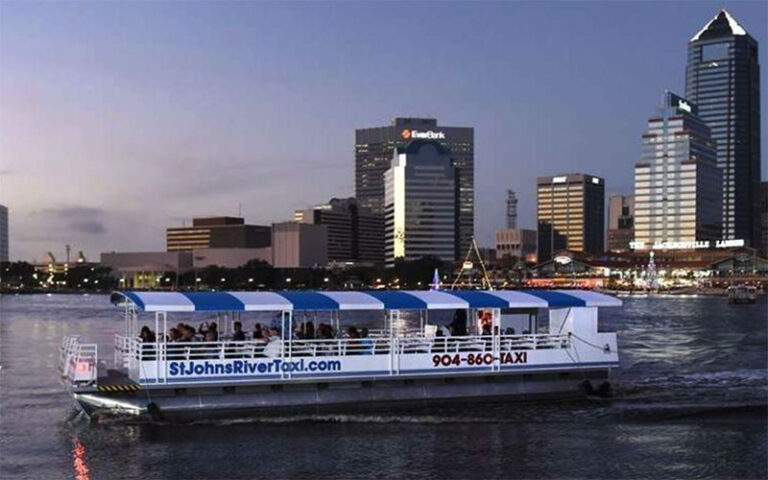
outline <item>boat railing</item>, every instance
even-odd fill
[[[76,385],[96,385],[98,374],[98,345],[81,343],[78,336],[71,336],[64,339],[59,358],[63,358],[62,375],[68,379],[71,384]]]
[[[129,369],[139,361],[169,360],[197,360],[274,357],[320,357],[329,356],[454,353],[464,352],[532,350],[570,348],[570,337],[566,334],[546,334],[455,336],[443,337],[422,335],[403,337],[374,336],[362,338],[306,339],[279,340],[274,342],[254,340],[239,341],[227,340],[212,342],[195,341],[191,342],[153,343],[142,343],[139,338],[116,335],[115,340],[116,364]],[[499,342],[494,349],[494,341]]]
[[[67,335],[62,340],[62,344],[60,348],[59,355],[58,368],[63,378],[66,377],[70,357],[74,350],[75,345],[79,342],[80,335]]]

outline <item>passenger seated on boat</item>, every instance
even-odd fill
[[[214,342],[218,341],[218,337],[217,324],[213,321],[208,327],[204,336],[204,342]]]
[[[462,309],[457,309],[454,314],[453,320],[449,326],[452,336],[467,336],[467,314],[466,310]]]
[[[268,357],[276,357],[281,355],[282,345],[282,341],[280,333],[278,329],[274,327],[270,327],[267,334],[267,342],[268,342],[263,351],[263,354]]]
[[[360,333],[361,341],[360,339],[361,349],[362,354],[370,355],[374,354],[374,341],[370,337],[368,328],[363,327]]]
[[[204,338],[207,333],[209,329],[209,326],[207,322],[202,322],[198,327],[197,333],[203,337]]]
[[[318,332],[317,339],[333,339],[334,337],[333,331],[330,325],[322,323],[318,325]]]
[[[232,340],[235,341],[245,341],[245,334],[242,330],[242,324],[240,321],[236,321],[233,325],[234,333],[233,331]]]
[[[349,326],[347,329],[347,336],[350,340],[347,341],[346,352],[348,355],[352,355],[359,354],[361,349],[361,345],[359,341],[356,340],[360,338],[360,334],[355,326]]]
[[[168,342],[178,342],[181,338],[181,333],[178,328],[171,328],[169,332],[168,338]]]
[[[253,339],[258,340],[264,339],[264,332],[262,331],[262,327],[260,323],[256,323],[254,326],[253,333]]]
[[[184,325],[182,326],[180,342],[191,342],[195,340],[195,331],[193,327],[189,325]]]
[[[515,329],[512,327],[507,327],[505,331],[505,335],[515,335]]]
[[[304,325],[304,332],[303,330],[304,339],[311,340],[315,338],[315,332],[314,325],[312,321],[307,321]]]

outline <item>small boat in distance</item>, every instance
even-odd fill
[[[619,366],[616,333],[603,331],[597,308],[620,306],[621,300],[595,292],[531,290],[499,291],[429,291],[377,290],[373,291],[142,292],[128,291],[112,293],[112,303],[124,310],[124,332],[114,335],[114,367],[106,369],[103,346],[84,342],[76,335],[64,337],[59,362],[62,377],[78,408],[90,415],[121,414],[179,421],[249,415],[341,411],[362,408],[386,408],[404,405],[429,406],[449,401],[515,400],[609,394],[611,370]],[[194,338],[195,331],[184,338],[166,336],[170,328],[196,318],[218,324],[218,335]],[[250,326],[267,319],[265,338],[250,334]]]
[[[757,289],[755,286],[741,285],[736,286],[729,286],[727,290],[728,298],[728,302],[733,304],[748,303],[755,303],[757,296]]]

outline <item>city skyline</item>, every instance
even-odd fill
[[[0,19],[0,123],[0,202],[10,208],[11,259],[38,260],[49,250],[60,256],[66,243],[94,258],[104,251],[162,250],[165,228],[197,215],[235,215],[240,203],[248,223],[263,224],[291,219],[293,210],[354,193],[354,129],[381,125],[393,117],[430,117],[446,124],[475,127],[475,230],[480,244],[491,245],[494,231],[504,226],[506,189],[518,191],[519,228],[535,228],[536,176],[586,171],[606,179],[606,193],[632,194],[633,165],[638,158],[649,105],[659,104],[659,91],[683,91],[687,42],[724,6],[762,46],[759,59],[765,69],[768,6],[758,2],[663,4],[524,4],[345,4],[343,13],[321,5],[229,4],[224,7],[207,4],[103,5],[3,4]],[[279,31],[272,25],[281,24],[300,8],[303,18]],[[438,42],[416,42],[427,30]],[[768,171],[765,147],[761,157],[763,173]],[[379,35],[386,35],[391,44],[381,45]],[[761,105],[765,133],[766,100]]]

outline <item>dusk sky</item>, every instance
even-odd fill
[[[633,164],[638,160],[645,124],[667,89],[683,94],[687,41],[725,6],[760,44],[762,99],[762,178],[768,175],[766,89],[768,10],[766,2],[561,2],[423,3],[325,2],[301,3],[223,2],[17,2],[0,4],[0,202],[10,207],[11,259],[40,260],[48,250],[63,259],[65,243],[95,261],[101,252],[164,250],[165,228],[200,215],[237,215],[239,202],[247,223],[263,224],[292,218],[293,210],[354,193],[354,128],[388,125],[393,116],[435,116],[442,125],[475,127],[476,233],[481,245],[491,245],[493,231],[504,226],[505,189],[518,191],[521,228],[535,228],[535,176],[571,172],[589,173],[606,178],[607,193],[632,193]]]

